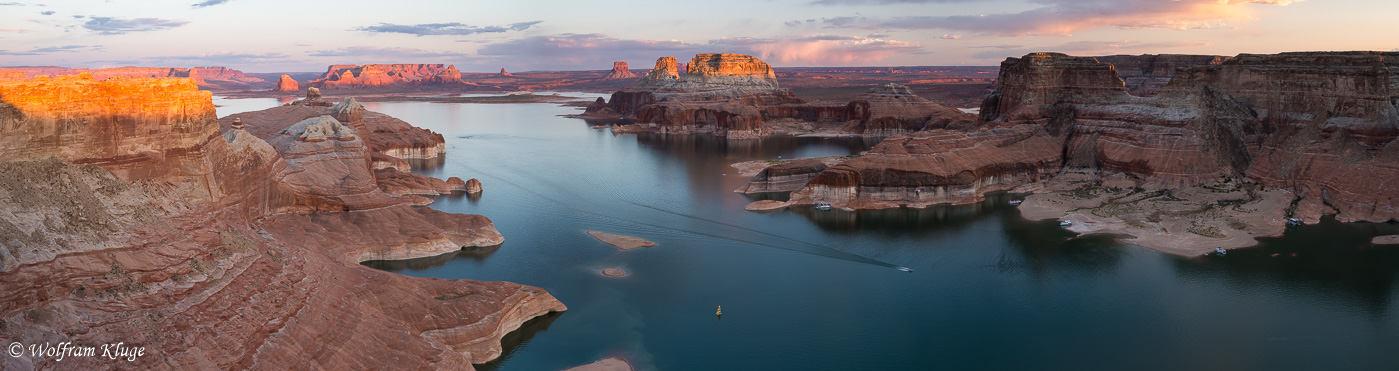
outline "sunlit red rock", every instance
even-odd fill
[[[467,369],[500,356],[502,337],[532,317],[567,309],[544,290],[512,283],[413,278],[379,271],[357,264],[364,260],[424,257],[455,251],[464,246],[496,246],[504,240],[485,216],[450,214],[397,202],[371,208],[362,192],[366,150],[353,130],[327,115],[278,131],[272,145],[252,134],[253,124],[219,134],[209,93],[199,91],[191,79],[117,79],[99,82],[85,76],[0,83],[0,159],[0,242],[24,246],[0,250],[0,337],[19,342],[123,343],[147,348],[145,356],[121,365],[136,369],[236,369],[353,368],[392,362],[395,367]],[[0,359],[1,369],[108,368],[111,360],[96,358],[40,359],[23,356]],[[306,213],[311,204],[336,205],[355,211]],[[67,125],[61,141],[46,135],[59,119]],[[341,336],[373,328],[374,337]],[[164,162],[150,162],[148,153],[164,153]]]
[[[284,73],[279,79],[276,88],[277,91],[286,92],[300,92],[300,87],[299,83]]]
[[[638,77],[637,75],[629,70],[627,62],[621,61],[615,62],[612,70],[602,78],[607,80],[624,79],[634,79]]]

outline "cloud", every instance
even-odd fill
[[[956,34],[944,34],[939,38],[943,39],[954,40],[959,39],[963,36]]]
[[[842,65],[870,63],[897,55],[923,52],[920,44],[879,38],[819,34],[764,38],[721,38],[702,43],[689,43],[677,40],[649,40],[619,39],[600,34],[559,34],[532,37],[485,45],[477,53],[499,63],[527,61],[532,64],[522,67],[541,69],[577,69],[592,66],[603,67],[614,61],[644,61],[641,67],[647,67],[658,57],[673,56],[683,61],[695,54],[723,52],[753,55],[770,63],[785,65]]]
[[[1081,30],[1110,27],[1124,29],[1169,29],[1182,30],[1224,27],[1230,21],[1255,19],[1253,6],[1260,5],[1284,6],[1303,0],[1029,0],[1042,6],[1021,12],[946,16],[910,16],[886,18],[840,17],[821,20],[828,27],[841,28],[888,29],[938,29],[977,32],[983,34],[1005,36],[1048,35],[1068,35]]]
[[[611,61],[628,60],[653,60],[659,56],[681,54],[685,51],[694,50],[700,46],[676,40],[633,40],[612,38],[601,34],[578,34],[566,33],[554,35],[530,37],[485,45],[478,50],[479,55],[493,57],[501,61],[510,60],[535,62],[531,68],[562,69],[610,65]]]
[[[436,52],[412,48],[379,47],[363,46],[352,46],[335,49],[314,51],[307,55],[321,57],[388,57],[409,59],[416,58],[465,57],[465,54],[456,52]]]
[[[174,66],[179,66],[240,65],[273,62],[289,60],[289,56],[281,53],[267,53],[263,54],[224,51],[218,52],[203,53],[186,55],[173,55],[146,57],[141,58],[143,64]]]
[[[455,22],[449,23],[437,23],[410,25],[404,25],[381,23],[377,26],[358,27],[352,30],[385,33],[401,33],[419,36],[430,35],[468,35],[480,33],[500,33],[510,31],[522,31],[542,22],[543,21],[530,21],[514,23],[502,26],[487,26],[483,27],[467,25]]]
[[[768,38],[725,38],[709,42],[709,46],[724,49],[746,51],[770,63],[779,63],[785,65],[839,65],[862,64],[879,61],[898,55],[922,52],[921,44],[892,40],[854,36],[824,35],[811,35]]]
[[[33,49],[28,51],[21,51],[13,52],[6,50],[0,50],[0,55],[19,56],[30,56],[47,54],[65,52],[76,52],[83,48],[87,48],[90,46],[82,45],[66,45],[62,46],[45,47]]]
[[[25,5],[25,4],[14,2],[2,2],[4,3],[0,3],[0,6],[21,6]]]
[[[904,4],[916,4],[939,3],[970,2],[975,0],[819,0],[809,3],[815,5],[881,5]]]
[[[56,13],[55,11],[43,11],[39,13],[43,15],[52,15]]]
[[[192,3],[192,8],[201,8],[206,7],[223,4],[224,4],[231,0],[208,0],[193,4]]]
[[[154,18],[144,18],[126,19],[107,17],[98,17],[94,16],[82,25],[89,30],[97,32],[102,35],[118,35],[130,32],[140,32],[155,31],[182,26],[189,22],[183,21],[169,20]]]
[[[14,32],[19,33],[28,32],[30,31],[26,29],[14,28],[3,28],[5,29],[0,29],[0,32]]]
[[[973,58],[986,59],[997,59],[1009,57],[1016,57],[1035,52],[1060,52],[1077,55],[1137,54],[1147,52],[1155,52],[1161,49],[1197,47],[1213,45],[1211,41],[1181,41],[1159,42],[1141,42],[1129,40],[1119,41],[1078,41],[1061,44],[1055,46],[1031,48],[1016,46],[1009,48],[1001,46],[991,46],[983,47],[998,49],[980,52],[973,54]]]

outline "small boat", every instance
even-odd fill
[[[1227,254],[1226,250],[1222,249],[1222,247],[1217,247],[1215,253],[1219,255],[1219,256],[1223,256]]]
[[[906,267],[898,267],[897,269],[901,271],[907,272],[911,272],[914,271],[910,268]]]
[[[1009,205],[1012,206],[1016,206],[1020,205],[1023,201],[1024,200],[1017,199],[1013,199],[1009,201]]]
[[[1301,225],[1302,223],[1301,221],[1295,218],[1287,218],[1287,225],[1290,227],[1295,227]]]
[[[832,209],[832,205],[830,203],[826,202],[818,202],[814,207],[819,210],[830,210]]]
[[[1072,225],[1072,222],[1068,220],[1064,220],[1059,223],[1059,225],[1062,227],[1067,227]]]

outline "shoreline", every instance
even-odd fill
[[[1126,236],[1120,242],[1182,257],[1197,257],[1215,252],[1215,248],[1232,249],[1257,246],[1259,237],[1279,237],[1286,228],[1285,210],[1292,198],[1292,194],[1281,190],[1261,190],[1257,184],[1236,181],[1214,182],[1191,187],[1171,189],[1144,189],[1132,180],[1119,175],[1100,178],[1085,174],[1065,174],[1045,184],[1043,189],[1028,196],[1018,208],[1023,219],[1034,221],[1049,219],[1066,220],[1074,223],[1066,229],[1082,235],[1099,234]]]

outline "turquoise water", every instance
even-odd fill
[[[869,149],[876,141],[858,138],[823,139],[778,137],[755,141],[728,141],[705,136],[613,135],[582,120],[557,117],[577,110],[550,104],[481,105],[407,102],[365,105],[447,136],[448,156],[419,172],[440,177],[480,178],[486,190],[480,197],[442,196],[431,207],[450,212],[482,214],[492,219],[506,239],[504,245],[409,261],[371,262],[366,265],[414,276],[512,281],[545,288],[570,307],[568,311],[532,321],[506,338],[506,354],[481,370],[558,370],[613,356],[625,357],[641,369],[687,370],[736,369],[1245,369],[1399,369],[1399,294],[1399,248],[1369,246],[1370,236],[1399,233],[1399,225],[1325,223],[1290,230],[1283,238],[1265,240],[1261,247],[1232,251],[1224,258],[1181,258],[1119,243],[1106,236],[1075,237],[1050,221],[1026,221],[998,195],[980,205],[856,212],[797,209],[762,214],[741,209],[751,198],[731,191],[745,183],[728,164],[757,159],[846,155]],[[590,230],[636,236],[657,242],[659,246],[623,252],[583,234]],[[599,274],[604,267],[621,267],[630,275],[613,279]],[[722,319],[713,314],[718,305],[725,307]]]

